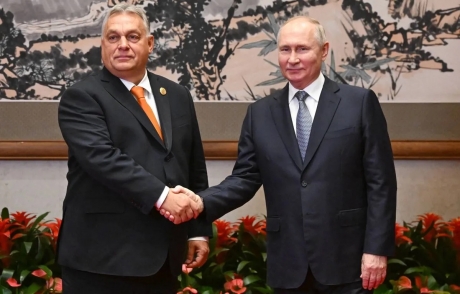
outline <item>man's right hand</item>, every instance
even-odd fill
[[[196,199],[187,195],[187,194],[180,192],[176,192],[171,188],[165,200],[160,208],[160,213],[166,217],[175,224],[179,224],[183,222],[189,221],[190,219],[198,217],[198,216],[202,209],[201,200],[200,198],[200,202],[195,201]],[[168,213],[166,216],[166,211]]]
[[[200,197],[190,190],[179,185],[174,188],[170,189],[170,190],[166,198],[167,200],[171,194],[178,195],[186,195],[190,202],[190,206],[193,211],[193,217],[196,218],[203,210],[203,203]],[[163,216],[171,221],[175,224],[179,224],[183,222],[192,219],[190,218],[184,220],[184,218],[178,219],[174,212],[170,210],[163,204],[160,208],[160,212]],[[166,199],[165,202],[166,204]]]

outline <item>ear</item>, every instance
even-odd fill
[[[329,49],[329,42],[327,42],[323,45],[322,52],[322,61],[325,61],[327,57]]]
[[[154,37],[153,35],[149,35],[147,38],[149,50],[150,54],[153,51],[154,47]]]

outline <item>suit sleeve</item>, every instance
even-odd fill
[[[366,233],[365,236],[364,253],[373,254],[383,256],[389,256],[394,253],[395,243],[396,194],[397,190],[396,178],[393,155],[385,118],[378,99],[373,91],[368,91],[366,96],[363,100],[362,116],[364,151],[363,158],[364,170],[367,188],[367,199],[368,203]]]
[[[213,221],[221,217],[225,214],[241,206],[253,198],[255,194],[261,186],[261,178],[257,162],[256,153],[252,132],[252,108],[250,105],[243,123],[238,146],[238,157],[233,169],[232,174],[218,185],[210,188],[200,194],[204,199],[205,213],[207,221]]]
[[[189,189],[196,193],[203,191],[209,187],[208,182],[207,170],[206,165],[201,137],[193,101],[189,91],[184,86],[184,88],[188,95],[190,108],[192,119],[193,138],[189,167]],[[188,236],[189,238],[207,236],[212,237],[212,224],[203,218],[198,218],[190,221]]]
[[[147,171],[113,144],[105,119],[103,110],[94,98],[82,89],[73,87],[65,91],[60,102],[58,112],[58,118],[60,129],[69,149],[69,157],[74,157],[83,170],[93,178],[118,194],[129,203],[136,203],[135,207],[141,210],[143,214],[148,214],[154,206],[165,187],[164,183]]]

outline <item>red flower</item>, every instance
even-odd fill
[[[412,286],[411,281],[408,277],[404,276],[401,276],[395,283],[395,284],[398,288],[398,290],[407,289],[412,289]]]
[[[450,285],[449,289],[453,291],[452,292],[456,293],[460,293],[460,287],[454,284]]]
[[[177,292],[177,294],[186,294],[191,293],[195,294],[199,292],[195,289],[191,287],[186,287],[181,291]]]
[[[453,219],[449,222],[449,226],[452,232],[454,246],[457,252],[457,261],[460,265],[460,217]]]
[[[218,219],[220,220],[213,221],[216,226],[217,230],[217,234],[216,247],[221,248],[228,245],[233,242],[236,242],[237,239],[231,236],[234,232],[234,230],[231,225],[230,222],[222,220]]]
[[[40,278],[46,278],[47,274],[44,270],[40,269],[36,269],[38,270],[34,270],[32,273],[32,275],[33,275]]]
[[[242,279],[238,278],[236,278],[225,283],[224,286],[225,290],[228,290],[232,292],[233,293],[245,293],[245,292],[247,288],[245,286],[244,288],[244,283]]]
[[[427,242],[431,242],[434,238],[439,237],[450,237],[450,235],[445,232],[441,231],[446,230],[447,226],[446,223],[442,222],[437,222],[443,219],[439,215],[432,213],[427,213],[423,215],[419,215],[418,220],[421,220],[423,225],[423,229],[422,233],[424,234],[424,238]]]
[[[49,292],[51,293],[62,293],[62,279],[57,277],[56,278],[52,278],[52,277],[47,281],[46,285],[47,289],[53,290]]]
[[[17,212],[11,214],[16,222],[20,224],[24,227],[28,227],[30,223],[30,221],[36,217],[37,216],[29,216],[31,215],[30,213],[22,212]]]
[[[241,225],[243,225],[245,231],[253,235],[257,235],[259,233],[265,234],[266,221],[260,221],[256,222],[256,217],[254,216],[247,216],[239,219],[241,221]],[[239,228],[240,224],[236,224],[235,230]]]
[[[12,240],[10,238],[11,234],[10,227],[11,229],[11,224],[10,219],[1,219],[0,217],[0,256],[8,256],[12,252],[11,251],[13,244]],[[1,260],[6,268],[9,266],[10,261],[9,257],[6,257],[2,259]]]
[[[48,228],[49,228],[50,232],[46,232],[43,234],[49,237],[50,237],[53,248],[56,250],[56,246],[59,233],[62,222],[62,220],[57,218],[55,218],[55,222],[41,224],[44,226]]]
[[[409,231],[409,228],[407,228],[396,223],[395,227],[396,237],[395,235],[396,245],[398,246],[402,244],[408,243],[412,243],[412,241],[409,237],[404,235],[405,232]]]
[[[10,287],[16,288],[21,286],[21,284],[19,284],[14,278],[10,278],[5,281],[9,284]]]

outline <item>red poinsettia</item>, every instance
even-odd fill
[[[402,244],[411,243],[412,243],[412,241],[409,237],[404,235],[405,232],[409,231],[409,228],[407,228],[396,223],[395,228],[395,237],[396,245],[398,246]]]
[[[424,238],[427,242],[431,242],[433,240],[438,237],[452,237],[448,233],[448,227],[445,222],[441,222],[442,218],[438,215],[433,213],[427,213],[423,215],[419,215],[418,220],[422,221]]]
[[[224,284],[225,291],[226,290],[227,290],[233,293],[245,293],[247,288],[245,286],[244,288],[244,283],[242,279],[240,278],[236,278],[234,279],[229,281]]]

